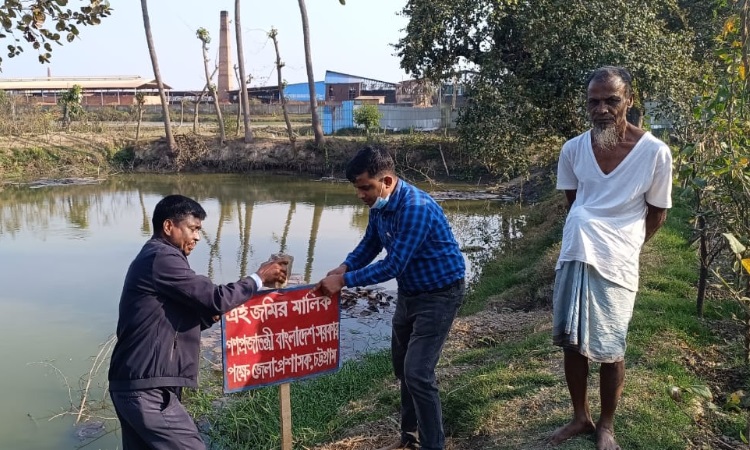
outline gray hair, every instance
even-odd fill
[[[587,77],[586,82],[587,87],[594,81],[599,82],[609,80],[613,78],[618,78],[626,85],[626,94],[629,96],[633,95],[633,85],[632,87],[633,80],[632,76],[628,70],[622,67],[616,66],[603,66],[596,69]]]

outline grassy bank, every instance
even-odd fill
[[[137,146],[134,140],[135,131],[126,126],[102,125],[91,127],[75,124],[80,129],[0,136],[0,181],[22,182],[42,178],[50,178],[104,176],[110,173],[127,171],[164,172],[238,172],[256,169],[268,170],[327,171],[340,168],[358,148],[368,142],[366,136],[330,136],[322,149],[315,148],[311,136],[299,136],[295,149],[291,146],[281,127],[253,128],[254,140],[247,145],[232,133],[222,145],[214,134],[194,134],[191,128],[174,127],[178,150],[171,153],[166,146],[161,128],[142,128]],[[420,135],[410,136],[383,136],[378,142],[418,162],[412,169],[429,174],[435,172],[431,150],[454,140],[435,135]],[[420,160],[427,160],[431,164],[420,164]]]
[[[450,336],[438,370],[449,449],[546,449],[545,437],[569,420],[570,406],[562,371],[561,350],[551,345],[549,299],[555,259],[565,207],[558,195],[538,204],[529,215],[524,238],[506,248],[484,268],[482,279],[467,300]],[[625,392],[619,408],[616,425],[618,441],[625,449],[666,449],[743,448],[739,438],[746,422],[746,411],[726,407],[731,392],[747,388],[747,372],[740,360],[739,325],[730,318],[738,311],[731,302],[712,301],[704,319],[696,318],[694,301],[697,261],[688,241],[687,213],[678,207],[671,211],[667,224],[644,249],[641,264],[641,286],[629,338]],[[390,441],[398,432],[398,388],[391,374],[388,352],[382,352],[345,365],[339,373],[292,385],[292,396],[295,448],[344,449],[373,449]],[[277,390],[271,387],[223,398],[219,386],[204,377],[205,389],[191,394],[189,405],[220,449],[278,449],[279,429]],[[589,396],[595,419],[598,415],[598,366],[592,365]],[[579,437],[557,447],[563,450],[594,449],[591,437]]]
[[[3,182],[22,181],[39,178],[90,177],[104,176],[114,170],[116,155],[124,146],[116,136],[107,136],[99,134],[66,134],[61,133],[36,136],[0,136],[0,178]]]
[[[282,128],[276,127],[253,128],[253,141],[247,144],[240,138],[230,134],[224,144],[214,135],[194,134],[190,128],[175,128],[176,151],[169,150],[159,128],[143,128],[136,146],[133,129],[123,126],[97,125],[96,129],[75,123],[81,129],[9,136],[0,136],[0,182],[24,182],[42,178],[103,177],[114,172],[207,172],[236,173],[256,170],[267,171],[301,172],[324,176],[342,176],[345,165],[354,153],[364,145],[377,145],[389,148],[403,174],[419,180],[436,181],[483,181],[485,185],[498,181],[497,177],[487,173],[480,163],[466,156],[460,149],[456,137],[440,133],[406,133],[371,136],[357,135],[328,136],[322,148],[316,148],[311,136],[299,136],[295,146],[291,145]]]

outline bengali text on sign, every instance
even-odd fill
[[[279,289],[259,292],[245,303],[222,316],[222,331],[224,386],[225,392],[234,392],[311,377],[337,370],[340,362],[339,343],[340,315],[338,297],[330,298],[312,290],[314,284],[288,289]]]

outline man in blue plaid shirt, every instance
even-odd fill
[[[465,265],[463,256],[442,208],[425,192],[397,177],[393,160],[386,150],[366,147],[359,151],[347,166],[346,175],[356,188],[358,198],[370,207],[369,221],[364,237],[338,268],[332,270],[317,285],[326,296],[337,293],[345,286],[351,287],[377,284],[396,278],[398,285],[397,303],[392,322],[392,359],[395,375],[399,378],[401,387],[401,439],[396,443],[380,450],[401,449],[443,450],[444,446],[441,405],[436,382],[435,369],[444,343],[465,293]],[[371,263],[385,247],[387,254],[384,259]]]

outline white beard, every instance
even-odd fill
[[[615,149],[620,140],[616,127],[613,125],[601,127],[593,126],[591,134],[593,143],[600,149],[606,151],[611,151]]]

